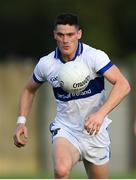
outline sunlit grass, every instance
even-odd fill
[[[15,174],[9,173],[11,174],[0,175],[0,179],[53,179],[53,175],[52,173],[48,173],[43,171],[42,172],[38,172],[31,174]],[[127,173],[123,172],[125,173],[110,174],[110,177],[108,178],[113,179],[136,179],[136,171],[131,171]],[[71,174],[70,178],[73,179],[87,179],[87,177],[85,173],[77,172],[76,174],[75,172]]]

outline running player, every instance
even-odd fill
[[[14,138],[14,142],[17,147],[25,146],[26,142],[21,140],[20,137],[23,133],[27,137],[26,119],[31,107],[36,91],[43,83],[47,81],[52,85],[57,107],[57,113],[53,123],[51,123],[50,128],[53,140],[53,151],[54,173],[55,178],[69,178],[70,172],[72,168],[78,161],[82,160],[84,164],[88,177],[89,178],[99,179],[100,178],[104,179],[108,178],[108,164],[110,156],[110,148],[109,150],[110,141],[107,128],[111,121],[108,117],[108,115],[123,99],[130,91],[130,87],[128,82],[117,67],[112,63],[106,53],[100,50],[90,47],[90,46],[79,41],[82,36],[82,31],[79,26],[78,17],[72,14],[61,14],[56,19],[54,27],[54,37],[57,43],[57,48],[52,52],[46,56],[42,57],[36,66],[24,90],[20,99],[19,112]],[[60,86],[57,79],[59,69],[62,64],[69,61],[77,61],[84,62],[93,73],[93,80],[90,80],[89,84],[85,90],[79,94],[71,94],[64,91]],[[113,85],[111,92],[106,100],[105,96],[104,77]]]

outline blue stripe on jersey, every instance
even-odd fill
[[[102,75],[102,74],[108,70],[113,64],[111,61],[109,63],[97,72],[97,73]]]
[[[89,82],[89,83],[85,90],[83,91],[79,94],[69,93],[65,91],[60,87],[56,87],[56,89],[54,86],[53,90],[55,98],[61,101],[66,101],[64,102],[77,99],[86,98],[92,96],[96,94],[101,93],[102,90],[104,90],[104,78],[102,75],[101,77],[97,77]]]
[[[33,74],[33,80],[37,83],[44,83],[44,81],[39,81],[36,77],[34,73]]]

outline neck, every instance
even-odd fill
[[[76,46],[74,50],[73,48],[73,53],[72,51],[70,55],[61,54],[62,59],[67,62],[73,60],[75,58],[78,48],[78,43],[77,46]]]
[[[75,52],[73,55],[61,55],[63,60],[67,62],[71,61],[75,56]]]
[[[77,49],[73,50],[72,54],[71,52],[69,56],[69,54],[65,54],[64,52],[64,54],[60,52],[59,48],[56,48],[55,52],[55,56],[53,57],[58,58],[63,62],[63,61],[66,62],[70,61],[75,59],[76,57],[77,56],[81,54],[83,50],[83,47],[81,43],[79,43],[76,48]]]

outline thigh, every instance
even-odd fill
[[[54,139],[53,144],[53,159],[54,165],[55,167],[59,165],[60,164],[64,166],[69,169],[71,169],[74,164],[80,159],[80,154],[77,148],[69,141],[64,137],[58,137]]]
[[[86,160],[84,160],[84,165],[89,179],[108,179],[109,164],[108,162],[102,165],[96,165],[91,163]]]
[[[109,164],[110,152],[108,145],[107,147],[90,147],[84,151],[87,152],[84,155],[84,164],[88,177],[92,179],[107,179],[108,177]]]

